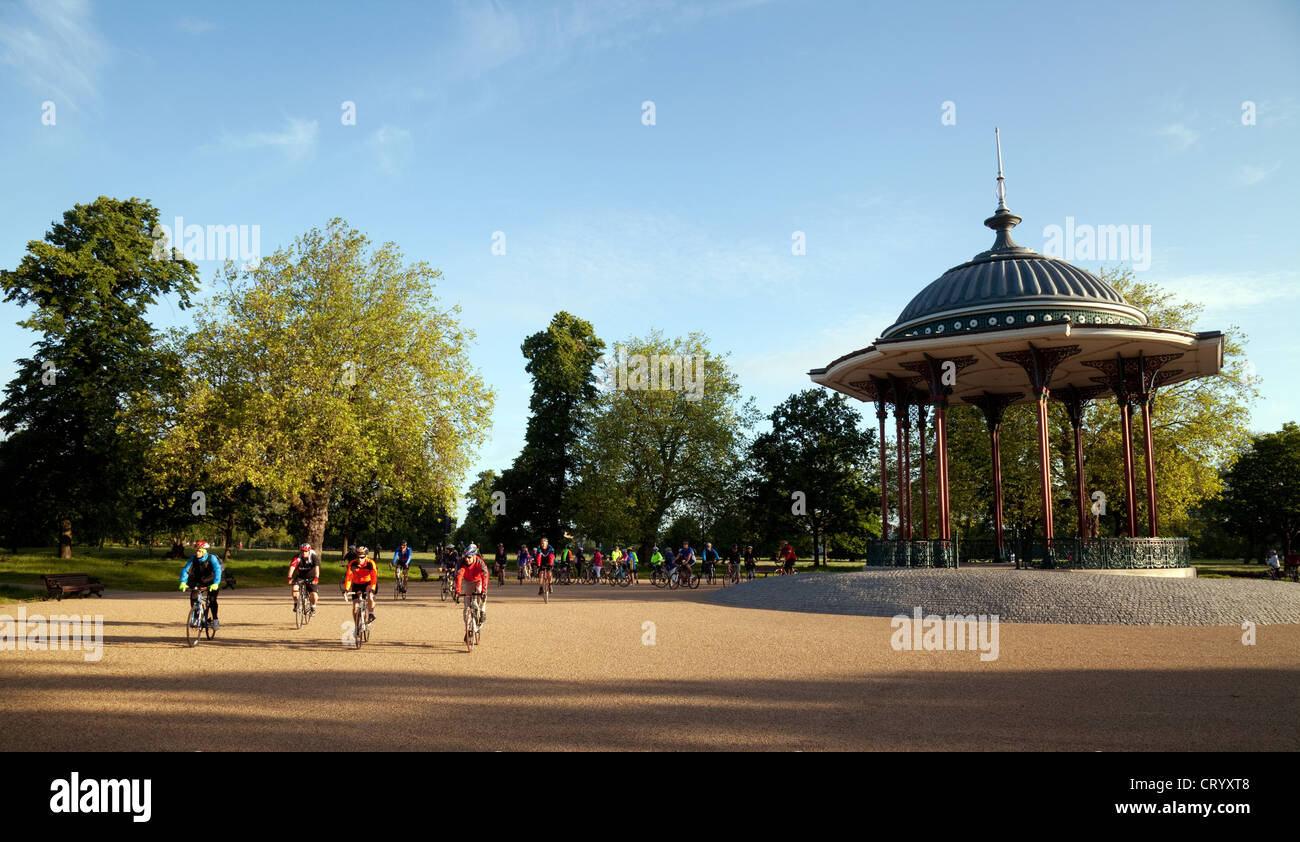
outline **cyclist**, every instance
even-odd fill
[[[683,540],[683,545],[674,558],[674,568],[680,568],[683,572],[679,572],[679,580],[685,583],[689,581],[692,572],[690,567],[696,558],[695,551],[691,548],[688,540]]]
[[[574,554],[570,544],[567,544],[561,555],[560,564],[561,569],[572,572]]]
[[[376,619],[374,611],[374,594],[377,587],[378,577],[377,568],[373,560],[368,557],[368,548],[363,546],[358,548],[356,559],[349,563],[344,582],[344,592],[355,594],[354,598],[360,598],[360,594],[365,594],[367,600],[368,622],[373,623]]]
[[[651,569],[652,575],[660,569],[664,563],[664,557],[659,547],[655,546],[653,549],[653,553],[650,559]]]
[[[757,563],[757,559],[752,545],[747,545],[744,556],[744,564],[746,571],[747,580],[754,580]]]
[[[299,554],[293,558],[289,569],[287,581],[291,586],[292,598],[296,601],[301,593],[305,592],[310,594],[310,615],[315,616],[318,596],[317,591],[320,574],[320,564],[319,557],[312,549],[309,543],[301,543],[299,550]]]
[[[180,591],[190,590],[190,601],[193,608],[197,600],[197,590],[202,587],[208,588],[214,630],[219,629],[217,597],[222,575],[222,567],[219,557],[209,552],[209,544],[205,541],[198,541],[195,545],[195,554],[186,563],[180,574]]]
[[[714,549],[711,542],[706,542],[702,560],[702,572],[709,582],[713,583],[714,572],[717,562],[721,560],[718,552]]]
[[[399,592],[406,592],[406,583],[412,558],[412,551],[407,542],[402,540],[389,566],[395,569],[397,581],[396,586]]]
[[[604,555],[598,545],[593,556],[592,567],[595,583],[599,584],[603,566]]]
[[[611,555],[611,562],[612,566],[611,577],[617,577],[622,569],[624,557],[623,550],[616,544],[612,546]]]
[[[456,576],[456,595],[483,593],[483,597],[478,606],[478,623],[480,627],[485,621],[485,602],[490,578],[486,564],[472,543],[466,550]],[[469,641],[469,623],[466,621],[466,646],[479,642],[477,633],[473,641]],[[463,611],[468,612],[474,610],[473,599],[465,599]]]
[[[741,554],[738,543],[733,545],[728,554],[728,563],[727,576],[738,580],[741,563]]]
[[[625,561],[627,565],[630,578],[632,584],[637,584],[636,566],[638,559],[634,549],[630,546],[625,548]]]
[[[521,585],[528,576],[529,567],[532,562],[532,557],[527,545],[521,545],[517,555],[517,577]]]
[[[783,546],[780,554],[780,558],[784,564],[784,572],[792,575],[795,571],[795,564],[797,559],[797,555],[792,545],[787,542],[783,542]]]
[[[549,592],[551,587],[551,575],[555,562],[555,554],[553,549],[549,546],[547,538],[542,537],[538,548],[536,562],[538,569],[540,582],[539,595],[543,594],[544,590]]]

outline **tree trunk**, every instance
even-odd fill
[[[228,517],[223,529],[224,545],[224,553],[223,558],[228,561],[230,557],[232,544],[234,520],[233,511]]]
[[[72,526],[71,521],[67,519],[60,520],[60,530],[58,556],[61,559],[72,559],[72,541],[71,530]]]

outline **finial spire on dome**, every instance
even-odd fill
[[[995,126],[995,141],[997,149],[998,169],[997,181],[998,211],[1008,211],[1005,199],[1006,195],[1005,190],[1000,143],[1000,134],[999,129]]]
[[[998,162],[997,189],[998,204],[993,216],[984,221],[984,225],[996,231],[997,235],[989,253],[1004,251],[1031,251],[1020,246],[1011,239],[1009,231],[1021,222],[1021,218],[1010,211],[1006,204],[1005,195],[1005,180],[1003,174],[999,129],[995,127],[995,140]]]

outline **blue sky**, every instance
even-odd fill
[[[563,308],[591,321],[608,342],[659,327],[672,334],[706,331],[763,411],[809,383],[807,370],[873,341],[924,285],[993,242],[981,221],[995,209],[993,126],[1001,127],[1009,206],[1024,219],[1015,239],[1043,251],[1049,225],[1150,225],[1149,266],[1138,275],[1206,305],[1201,329],[1241,325],[1263,386],[1253,425],[1267,431],[1300,416],[1293,369],[1300,346],[1300,182],[1300,5],[1294,2],[1022,4],[818,2],[310,3],[35,2],[0,2],[0,159],[8,200],[0,204],[0,265],[10,269],[64,210],[102,195],[150,198],[168,223],[259,226],[263,254],[335,216],[443,270],[442,302],[459,304],[479,335],[472,357],[499,396],[491,435],[474,470],[507,467],[521,444],[529,390],[519,343]],[[19,308],[0,304],[0,376],[7,383],[32,338],[13,326]],[[155,314],[160,328],[179,321],[166,303]],[[791,254],[795,231],[806,236],[806,255]],[[1089,270],[1126,261],[1074,259]],[[344,102],[355,103],[355,125],[342,124]],[[505,233],[506,254],[491,253],[497,231]],[[201,262],[206,290],[218,264]],[[643,123],[645,101],[654,102],[654,125]]]

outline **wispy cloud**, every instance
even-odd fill
[[[206,20],[188,17],[183,17],[177,23],[177,28],[190,34],[197,35],[210,31],[216,28],[215,24]]]
[[[1199,133],[1182,122],[1165,125],[1159,131],[1160,135],[1171,138],[1178,151],[1183,151],[1196,143],[1199,138]]]
[[[411,132],[396,126],[385,124],[372,134],[368,142],[375,154],[379,167],[386,172],[394,173],[402,169],[412,156],[414,148]]]
[[[1281,168],[1281,162],[1275,162],[1270,165],[1241,165],[1239,169],[1239,176],[1242,183],[1246,185],[1252,185],[1257,184],[1265,180]]]
[[[1178,296],[1204,305],[1207,311],[1228,312],[1300,299],[1300,272],[1274,272],[1274,273],[1204,274],[1177,277],[1168,281],[1160,280],[1160,285],[1175,292]]]
[[[290,118],[284,130],[271,132],[251,132],[240,136],[225,135],[223,139],[224,144],[233,148],[245,149],[258,148],[278,148],[293,157],[304,155],[314,147],[318,132],[318,122]]]
[[[22,3],[0,4],[0,65],[11,67],[34,92],[58,104],[79,108],[99,99],[98,75],[108,56],[108,48],[93,24],[88,0],[26,0]]]

